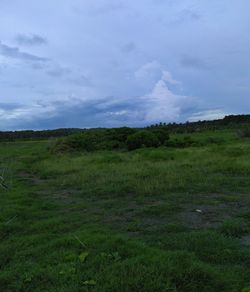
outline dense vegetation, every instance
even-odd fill
[[[164,129],[168,132],[172,134],[181,133],[190,133],[204,131],[212,130],[239,129],[244,128],[250,124],[250,115],[229,115],[222,119],[210,121],[187,122],[185,123],[171,123],[167,124],[165,123],[161,123],[149,126],[148,129]],[[88,131],[94,132],[96,131],[98,132],[104,129],[94,129],[88,130],[86,129],[68,128],[65,129],[46,130],[36,131],[31,130],[21,131],[0,131],[0,141],[28,140],[44,139],[60,137],[64,137],[73,134],[77,134]]]
[[[62,137],[82,132],[82,130],[80,129],[71,129],[69,128],[65,129],[61,128],[63,129],[47,130],[35,131],[31,130],[19,131],[0,131],[0,141],[6,141],[25,140],[47,139],[49,138]]]
[[[161,124],[147,129],[106,129],[90,130],[54,140],[4,142],[0,143],[0,199],[0,291],[165,291],[194,292],[201,291],[248,292],[250,287],[250,141],[246,125],[238,128],[231,125],[233,129],[199,130],[182,134],[166,129]],[[56,145],[62,151],[50,151]]]

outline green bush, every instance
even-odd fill
[[[183,148],[193,146],[201,146],[201,143],[192,139],[192,137],[188,136],[183,136],[185,137],[177,138],[176,138],[172,140],[166,140],[164,144],[164,145],[168,147]]]
[[[122,149],[126,149],[126,141],[128,136],[135,133],[136,130],[126,127],[121,128],[107,129],[92,129],[84,131],[83,133],[71,135],[67,137],[58,139],[52,142],[49,148],[50,148],[51,152],[56,152],[83,151],[90,151],[105,150]]]
[[[160,144],[160,142],[156,135],[149,131],[143,130],[144,131],[139,131],[127,137],[127,144],[128,150],[133,150],[144,147],[158,147]]]
[[[129,135],[136,133],[136,130],[132,128],[126,127],[122,127],[120,128],[116,128],[108,129],[107,131],[107,135],[111,140],[118,141],[124,143],[125,143]]]
[[[169,134],[167,130],[163,128],[161,129],[154,129],[150,131],[157,137],[161,144],[162,145],[164,145],[165,142],[169,140]]]

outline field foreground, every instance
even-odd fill
[[[203,139],[205,135],[224,136],[224,143],[212,143],[202,147],[142,149],[130,152],[108,151],[88,153],[50,154],[47,149],[48,141],[32,141],[0,143],[0,166],[4,173],[8,190],[0,189],[0,291],[185,291],[250,291],[250,139],[238,139],[233,132],[220,131],[207,134],[193,134],[194,139]]]

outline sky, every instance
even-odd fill
[[[109,127],[132,126],[139,127],[161,122],[180,122],[222,118],[229,114],[250,113],[250,0],[244,0],[84,0],[45,0],[41,1],[27,0],[0,0],[0,130],[71,128]]]

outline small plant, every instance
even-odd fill
[[[0,188],[5,189],[5,190],[8,189],[8,184],[7,186],[5,175],[6,171],[5,167],[2,171],[2,174],[0,176]]]
[[[0,187],[6,189],[8,188],[4,181],[4,179],[1,175],[0,178]]]
[[[222,144],[224,142],[223,138],[219,137],[207,137],[207,139],[205,141],[206,144]]]
[[[240,237],[248,233],[249,232],[249,228],[247,224],[243,221],[245,220],[236,219],[234,220],[228,220],[223,223],[222,224],[219,228],[219,231],[223,234],[227,236],[234,237]]]

